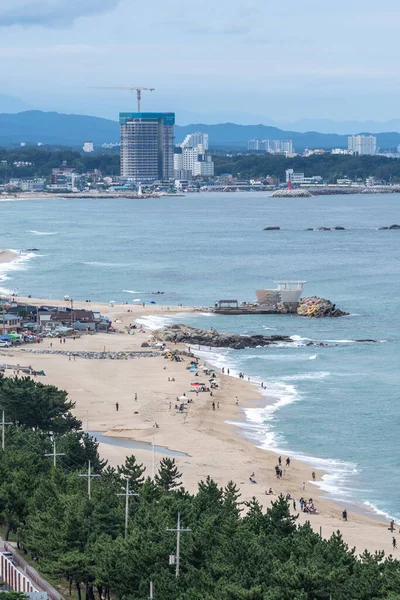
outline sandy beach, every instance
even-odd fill
[[[209,475],[222,487],[232,480],[241,488],[242,502],[254,497],[265,507],[281,493],[290,493],[296,500],[299,513],[299,497],[312,498],[319,512],[311,515],[300,512],[299,523],[309,520],[314,530],[326,537],[340,529],[346,542],[359,552],[381,550],[390,553],[392,536],[387,524],[365,514],[356,507],[348,506],[348,522],[343,522],[341,514],[344,507],[324,497],[319,487],[312,483],[313,466],[291,459],[290,467],[285,467],[286,456],[282,456],[283,479],[277,479],[274,468],[278,461],[276,453],[258,448],[243,436],[243,431],[233,423],[244,420],[243,408],[269,402],[252,383],[219,372],[217,378],[219,386],[211,398],[208,393],[194,393],[191,384],[195,379],[207,382],[207,377],[196,378],[185,368],[189,357],[184,357],[184,362],[168,361],[163,356],[147,357],[124,360],[91,360],[67,355],[80,351],[147,351],[141,347],[142,342],[151,340],[152,331],[138,328],[133,336],[126,333],[84,335],[77,340],[67,339],[65,343],[49,338],[39,345],[25,346],[29,350],[59,350],[64,354],[39,354],[27,352],[22,348],[0,350],[0,362],[12,365],[31,366],[36,370],[44,370],[46,376],[36,378],[41,382],[55,385],[66,390],[75,404],[75,414],[91,432],[101,432],[111,437],[122,438],[148,443],[148,447],[133,449],[105,443],[100,443],[100,454],[113,465],[121,464],[127,455],[134,454],[146,467],[148,476],[152,473],[151,442],[185,454],[176,457],[184,486],[194,493],[198,482]],[[74,302],[74,308],[90,308],[110,317],[115,327],[123,331],[125,326],[146,315],[182,313],[193,309],[174,306],[166,307],[119,305],[111,307],[105,303]],[[184,394],[194,400],[182,414],[175,410],[176,398]],[[18,301],[38,305],[46,303],[44,299],[18,298]],[[66,305],[64,300],[52,300],[51,304]],[[162,452],[156,452],[156,465],[163,456]],[[272,497],[264,493],[271,487],[275,493]],[[317,483],[324,474],[315,470]],[[179,344],[172,349],[186,350],[185,346]],[[252,472],[257,483],[251,483],[249,479]],[[236,395],[239,399],[239,405],[234,404]],[[213,400],[217,408],[212,409]]]
[[[8,263],[13,261],[14,260],[18,257],[18,253],[8,250],[0,250],[0,264]]]

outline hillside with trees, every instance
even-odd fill
[[[328,153],[319,155],[312,155],[308,157],[297,156],[293,158],[287,158],[283,156],[269,154],[257,155],[253,154],[228,156],[218,155],[214,156],[215,168],[216,175],[229,173],[236,177],[245,179],[266,177],[268,175],[279,178],[281,181],[285,181],[285,170],[291,168],[298,172],[302,172],[308,177],[320,175],[329,183],[336,183],[338,178],[348,178],[352,180],[360,179],[364,180],[369,176],[373,176],[378,180],[389,182],[400,182],[400,160],[381,156],[365,156],[333,155]]]
[[[242,503],[239,488],[231,481],[222,489],[209,477],[199,482],[196,494],[189,493],[182,485],[182,477],[173,458],[162,459],[156,476],[153,481],[133,456],[127,457],[124,464],[116,469],[108,466],[99,456],[97,442],[79,429],[80,423],[70,414],[73,407],[65,393],[51,386],[39,384],[27,378],[6,380],[0,377],[0,410],[5,410],[5,418],[16,425],[7,426],[4,451],[0,451],[0,518],[6,537],[15,539],[19,547],[43,574],[55,581],[65,597],[73,593],[78,600],[144,600],[148,598],[150,580],[154,586],[154,598],[169,600],[355,600],[400,600],[400,561],[380,553],[358,555],[344,543],[339,531],[328,540],[321,539],[308,524],[300,525],[283,497],[278,498],[265,512],[256,500]],[[169,565],[169,555],[175,554],[177,514],[185,531],[181,536],[179,578],[174,565]],[[130,497],[127,527],[125,521],[125,489],[139,495]],[[89,460],[94,475],[89,498],[87,477]],[[55,468],[51,455],[54,440],[59,454]],[[26,405],[26,416],[20,407]]]

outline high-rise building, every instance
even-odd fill
[[[248,141],[248,150],[259,151],[263,151],[269,153],[278,153],[293,154],[293,144],[292,140],[267,140],[253,139]]]
[[[208,134],[200,132],[195,132],[187,135],[181,145],[182,148],[193,148],[201,144],[207,152],[208,148],[208,141],[209,137]]]
[[[348,136],[348,149],[352,154],[359,155],[375,155],[377,151],[377,138],[374,136],[358,135]]]
[[[210,177],[214,176],[214,163],[211,154],[207,153],[208,143],[208,134],[197,133],[187,135],[182,145],[175,147],[174,162],[174,167],[175,179],[186,179],[197,176]]]
[[[120,113],[121,141],[121,176],[126,177],[138,182],[161,180],[172,180],[174,176],[174,133],[175,113]]]

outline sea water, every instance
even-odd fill
[[[377,231],[378,227],[400,222],[400,199],[397,195],[337,196],[306,199],[273,199],[262,193],[190,194],[182,198],[85,200],[70,199],[0,202],[2,248],[21,250],[36,248],[11,265],[2,266],[1,288],[45,298],[69,296],[81,300],[156,302],[155,309],[164,304],[211,305],[220,299],[254,300],[256,289],[272,287],[275,280],[307,280],[304,294],[326,296],[351,315],[345,318],[313,320],[290,315],[219,316],[206,313],[146,320],[147,324],[161,325],[166,321],[241,333],[283,334],[293,336],[295,343],[248,350],[200,349],[205,359],[236,373],[243,371],[257,387],[264,382],[266,402],[244,410],[242,431],[259,446],[278,450],[284,455],[297,456],[328,473],[321,484],[324,490],[339,501],[356,501],[382,514],[400,518],[400,451],[397,439],[400,426],[400,346],[399,319],[400,275],[400,231]],[[345,226],[345,231],[303,231],[308,227],[331,226]],[[305,346],[308,340],[327,342],[327,347]],[[281,231],[262,231],[267,224],[281,226]],[[377,342],[355,342],[367,338]]]

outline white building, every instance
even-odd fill
[[[286,184],[290,179],[291,184],[297,185],[308,184],[319,184],[323,183],[323,179],[321,176],[317,175],[309,177],[305,177],[304,173],[296,172],[292,169],[286,169]]]
[[[202,145],[207,152],[209,145],[209,138],[208,134],[200,132],[194,132],[196,133],[188,134],[185,138],[181,145],[182,148],[194,148],[198,146],[198,145]]]
[[[331,154],[334,155],[349,155],[353,153],[348,149],[339,148],[335,148],[331,150]]]
[[[26,179],[17,179],[15,178],[10,180],[8,185],[11,187],[21,189],[23,192],[42,191],[45,189],[45,185],[46,181],[44,178]]]
[[[348,136],[348,149],[352,154],[359,155],[375,155],[377,151],[377,137],[373,136],[358,135]]]
[[[174,150],[174,171],[175,179],[189,179],[196,176],[207,177],[212,177],[214,174],[214,163],[211,154],[207,153],[208,141],[208,134],[202,134],[198,132],[186,137],[184,142]],[[194,146],[191,145],[194,141],[203,139],[206,145],[199,143]],[[204,139],[200,136],[205,136]]]
[[[270,140],[250,139],[247,144],[248,150],[257,151],[263,151],[269,153],[276,153],[293,154],[294,150],[292,140]]]
[[[257,151],[261,150],[260,146],[263,142],[262,140],[256,139],[250,139],[252,140],[248,140],[247,146],[248,150]]]
[[[85,141],[82,148],[83,152],[90,153],[90,152],[94,152],[94,143],[91,141]]]

